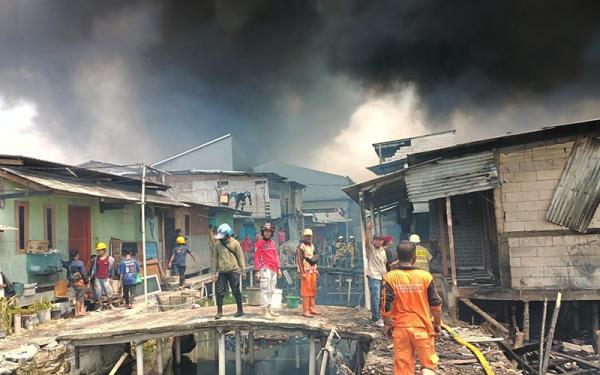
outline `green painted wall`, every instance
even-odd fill
[[[91,232],[92,254],[94,254],[95,244],[100,241],[108,243],[111,237],[118,238],[124,241],[141,241],[141,216],[140,206],[134,205],[128,205],[125,209],[111,210],[100,213],[99,206],[99,199],[92,197],[80,197],[64,195],[48,195],[17,199],[9,199],[5,201],[5,207],[0,209],[0,223],[11,226],[17,226],[15,222],[15,201],[29,201],[29,240],[44,240],[44,205],[49,204],[54,205],[56,212],[56,232],[55,247],[63,259],[68,259],[68,206],[73,205],[90,207],[91,219]],[[54,277],[40,276],[33,277],[27,274],[26,264],[27,254],[17,254],[16,249],[17,232],[11,231],[0,233],[0,268],[11,281],[27,282],[50,283],[54,282]],[[146,222],[146,241],[158,241],[158,229],[157,220],[153,226]],[[5,190],[10,191],[15,189],[13,182],[5,181]],[[66,273],[62,272],[59,277],[65,278]]]

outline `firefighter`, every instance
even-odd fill
[[[421,246],[421,240],[419,234],[413,234],[409,237],[409,241],[415,244],[416,250],[416,261],[415,265],[419,268],[428,272],[430,272],[429,263],[433,258],[431,254],[425,247]]]
[[[339,236],[335,244],[335,251],[336,249],[333,265],[335,266],[338,261],[338,260],[343,259],[346,254],[348,249],[343,236]]]
[[[414,355],[415,351],[423,368],[421,374],[435,373],[439,359],[435,350],[435,336],[441,332],[441,306],[442,302],[436,290],[431,274],[416,267],[415,263],[417,259],[415,244],[409,241],[401,241],[396,249],[398,260],[397,266],[384,277],[382,296],[381,310],[385,325],[385,332],[387,336],[393,338],[394,356],[394,375],[414,375],[415,364]]]
[[[347,246],[348,252],[350,254],[351,260],[351,267],[354,267],[355,258],[356,250],[356,243],[355,238],[352,234],[351,236],[350,234]]]
[[[320,312],[315,308],[316,302],[316,285],[319,274],[317,263],[318,259],[315,247],[312,241],[313,233],[311,229],[308,228],[303,231],[303,238],[296,251],[297,259],[297,265],[298,273],[301,278],[301,293],[304,317],[311,318],[315,315],[320,315]]]

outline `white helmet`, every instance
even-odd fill
[[[418,234],[412,234],[411,236],[410,234],[409,241],[416,244],[417,244],[421,242],[420,237]]]
[[[342,240],[345,238],[343,236],[339,236],[338,239],[338,240]]]

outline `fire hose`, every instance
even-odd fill
[[[466,341],[458,335],[458,333],[450,327],[442,323],[442,328],[447,331],[456,342],[461,345],[467,348],[474,354],[481,365],[486,375],[495,375],[492,369],[486,359],[480,351],[473,345]]]

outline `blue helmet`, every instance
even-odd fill
[[[217,232],[215,236],[215,239],[219,239],[218,240],[230,237],[233,233],[232,229],[227,223],[223,223],[225,224],[222,224],[218,227]]]

